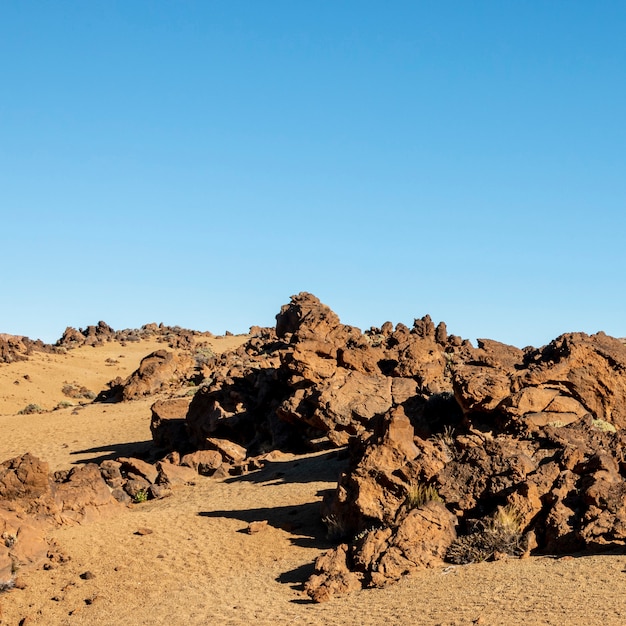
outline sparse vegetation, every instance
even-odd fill
[[[455,450],[455,429],[450,425],[446,425],[441,433],[436,433],[433,437],[434,440],[445,446],[452,452]]]
[[[23,415],[38,414],[46,412],[39,404],[31,403],[18,412],[19,415]]]
[[[61,390],[63,394],[70,398],[77,399],[85,399],[92,400],[96,398],[96,393],[88,389],[84,386],[78,386],[69,383],[65,383]]]
[[[203,346],[198,348],[197,348],[194,354],[195,363],[197,368],[201,368],[206,365],[210,364],[215,358],[215,353],[210,346]]]
[[[147,501],[148,499],[148,493],[147,489],[141,489],[139,490],[138,490],[133,499],[134,504],[135,503],[142,503]]]
[[[74,406],[72,402],[66,401],[61,401],[55,406],[54,410],[69,408]]]
[[[476,531],[460,537],[450,546],[445,559],[458,564],[463,564],[486,561],[501,555],[520,557],[527,551],[527,541],[522,532],[523,516],[514,506],[508,505],[504,507],[499,507],[491,519],[484,521],[479,521],[476,526]]]
[[[411,485],[408,491],[406,502],[410,508],[418,508],[425,505],[428,502],[434,501],[439,502],[443,501],[439,495],[436,488],[432,485],[426,485],[423,483],[418,482],[412,485]]]
[[[610,432],[614,433],[618,431],[615,426],[609,422],[605,420],[601,419],[593,419],[592,421],[593,427],[601,431],[606,432]]]

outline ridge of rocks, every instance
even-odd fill
[[[18,467],[36,467],[33,459],[15,459],[0,465],[0,502],[22,502],[12,506],[54,518],[80,521],[99,506],[167,495],[171,485],[194,481],[198,475],[223,477],[260,468],[275,450],[298,452],[346,445],[348,461],[333,493],[322,501],[320,514],[338,545],[316,560],[315,572],[304,588],[313,600],[322,601],[355,588],[383,586],[417,570],[442,564],[527,556],[536,553],[594,552],[626,547],[626,345],[620,340],[602,334],[566,333],[541,348],[520,349],[483,338],[476,346],[449,333],[444,323],[435,324],[429,316],[415,320],[412,327],[388,323],[365,331],[341,323],[335,313],[310,293],[299,293],[279,310],[275,328],[253,328],[248,342],[234,350],[201,361],[162,350],[147,356],[129,378],[111,386],[109,400],[124,401],[160,393],[152,408],[151,428],[156,462],[122,458],[73,473],[44,478],[45,468],[17,471]],[[82,495],[83,508],[63,504],[76,483],[93,481],[89,497]],[[81,334],[83,339],[112,336],[106,324]],[[192,398],[188,395],[190,383],[199,383]],[[72,343],[75,333],[68,333],[65,342]]]

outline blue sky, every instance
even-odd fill
[[[617,1],[375,2],[363,0],[277,1],[4,1],[0,5],[0,202],[2,245],[0,331],[56,341],[66,326],[84,327],[101,319],[120,329],[155,321],[215,332],[244,332],[253,324],[272,325],[280,306],[298,291],[312,291],[346,322],[364,328],[389,320],[408,324],[427,313],[465,338],[487,337],[520,346],[544,344],[565,331],[626,335],[625,251],[626,213],[626,4]]]

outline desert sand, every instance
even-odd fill
[[[198,476],[196,484],[178,488],[171,497],[129,506],[113,517],[83,525],[61,527],[53,532],[53,538],[70,560],[49,570],[39,569],[19,572],[19,587],[0,594],[0,624],[90,625],[207,624],[447,624],[603,624],[626,624],[626,555],[540,557],[436,568],[418,573],[384,589],[364,590],[317,605],[308,599],[301,587],[313,570],[313,560],[330,545],[318,511],[322,493],[334,488],[344,463],[342,451],[327,451],[301,456],[277,453],[263,469],[238,477],[219,479]],[[115,342],[97,348],[81,347],[62,355],[36,354],[26,361],[0,365],[0,461],[29,452],[47,461],[53,470],[71,468],[76,464],[144,453],[150,446],[150,407],[156,397],[118,404],[90,404],[50,410],[68,398],[60,391],[64,384],[75,384],[99,392],[114,376],[126,376],[137,367],[142,357],[163,345],[144,341],[123,346]],[[215,338],[214,351],[231,348],[245,337]],[[33,402],[48,410],[42,414],[20,415],[19,411]],[[267,526],[256,534],[245,532],[251,521],[268,521]]]

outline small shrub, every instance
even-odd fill
[[[147,489],[140,489],[135,495],[133,499],[134,503],[142,503],[147,501],[148,499],[148,493]]]
[[[23,415],[38,414],[46,412],[40,405],[32,403],[34,404],[29,404],[23,409],[18,412],[19,415]]]
[[[97,394],[83,386],[78,387],[73,384],[66,383],[62,388],[62,393],[66,396],[75,399],[87,399],[91,400],[95,399]]]
[[[444,432],[437,433],[431,438],[443,446],[447,447],[451,452],[455,451],[455,429],[450,425],[445,425],[443,431]]]
[[[521,533],[523,520],[521,513],[514,507],[509,505],[499,508],[490,520],[478,522],[476,531],[468,535],[459,537],[449,548],[446,555],[446,560],[458,564],[465,564],[490,560],[498,554],[519,557],[526,553],[528,546],[527,538]]]
[[[194,354],[195,363],[197,368],[200,368],[211,363],[215,358],[215,353],[210,346],[203,346],[198,348],[197,348]]]
[[[406,502],[410,508],[418,508],[425,505],[428,502],[434,501],[439,502],[443,502],[436,489],[433,485],[426,485],[419,482],[410,486],[407,496]]]
[[[67,401],[61,401],[55,406],[54,410],[62,409],[71,407],[75,406],[71,402]]]
[[[599,419],[593,419],[592,421],[593,427],[603,432],[610,432],[614,433],[618,431],[615,426],[609,422],[605,420]]]

